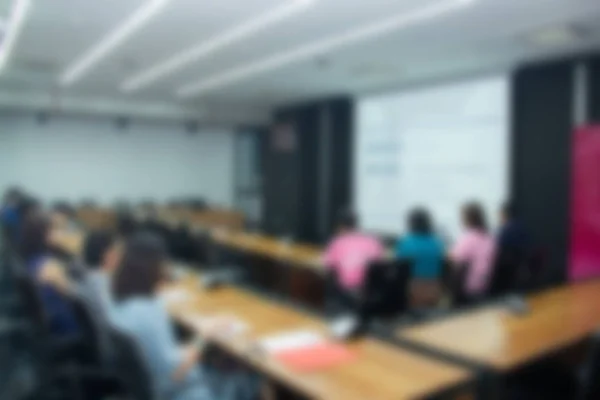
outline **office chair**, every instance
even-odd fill
[[[150,372],[137,343],[131,336],[115,328],[111,328],[109,331],[110,340],[114,347],[115,358],[114,359],[114,373],[119,379],[122,387],[128,395],[128,400],[158,400],[158,395]]]
[[[600,398],[600,331],[597,331],[593,336],[591,341],[590,350],[577,377],[578,381],[578,387],[577,400],[592,400]]]
[[[97,313],[98,311],[94,309],[89,300],[77,294],[73,294],[69,299],[81,330],[81,339],[85,354],[84,357],[88,364],[98,367],[108,365],[112,357],[111,348],[109,341],[108,325]]]
[[[49,322],[39,295],[37,286],[33,280],[24,273],[19,273],[16,279],[18,289],[24,309],[25,314],[30,322],[30,328],[29,332],[31,348],[35,359],[34,366],[38,384],[36,391],[38,398],[66,398],[79,399],[83,397],[79,380],[76,375],[77,365],[80,360],[81,341],[79,337],[67,338],[56,338],[51,334]]]
[[[408,297],[412,263],[409,259],[398,259],[396,260],[380,260],[372,262],[368,270],[365,282],[363,312],[367,313],[372,316],[383,316],[387,317],[396,316],[405,312],[408,307]]]

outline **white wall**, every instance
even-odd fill
[[[10,185],[17,184],[35,194],[45,201],[64,199],[78,201],[84,198],[91,198],[101,203],[110,203],[117,199],[136,201],[149,198],[158,201],[165,201],[174,197],[191,196],[202,196],[212,203],[229,207],[233,205],[234,153],[234,132],[226,130],[202,130],[193,136],[184,131],[183,124],[146,124],[134,121],[124,130],[117,129],[114,120],[55,117],[42,124],[32,115],[0,115],[0,192]]]
[[[465,201],[480,201],[492,223],[508,193],[509,159],[509,81],[507,76],[495,76],[376,96],[361,98],[358,105],[355,156],[355,204],[365,229],[390,233],[403,232],[406,214],[415,207],[422,206],[430,211],[440,230],[450,236],[456,236],[461,229],[460,210]]]

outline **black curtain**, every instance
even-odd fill
[[[295,236],[298,230],[298,212],[299,190],[298,180],[300,175],[299,162],[299,155],[297,143],[299,134],[295,128],[295,119],[292,113],[280,112],[277,118],[279,125],[274,124],[268,132],[264,148],[265,150],[263,193],[264,193],[264,227],[267,233],[275,235],[290,235]],[[281,146],[278,142],[277,131],[282,128],[291,130],[292,146]]]
[[[338,210],[351,204],[352,158],[352,100],[348,98],[332,98],[302,104],[283,107],[275,112],[273,126],[290,126],[296,136],[296,147],[291,151],[282,151],[271,145],[267,146],[266,156],[265,203],[265,218],[267,231],[272,234],[291,234],[299,241],[321,244],[327,240],[333,228],[333,221]],[[329,173],[328,185],[324,189],[323,182],[325,170]],[[323,222],[326,227],[326,232],[322,231]]]
[[[513,85],[512,118],[513,122],[512,149],[512,193],[517,207],[525,224],[531,232],[534,242],[546,259],[548,268],[547,272],[549,283],[562,281],[566,277],[569,229],[570,168],[571,150],[573,84],[574,63],[570,62],[529,66],[519,70],[514,74]]]
[[[588,64],[589,83],[588,88],[589,92],[589,97],[588,101],[590,121],[597,123],[600,123],[600,56],[595,56],[597,57],[592,58]]]
[[[335,224],[336,218],[340,211],[348,208],[352,206],[353,186],[354,132],[354,103],[349,99],[339,99],[332,101],[329,105],[330,124],[331,133],[329,147],[330,153],[328,158],[330,173],[330,196],[327,203],[327,231],[322,239],[327,240],[335,228]]]

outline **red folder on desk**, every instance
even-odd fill
[[[356,354],[343,345],[330,342],[326,342],[317,344],[313,346],[289,350],[285,350],[278,352],[274,355],[278,360],[290,368],[300,372],[312,372],[332,367],[353,361],[356,357]]]

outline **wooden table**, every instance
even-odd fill
[[[249,292],[238,289],[227,287],[208,292],[200,288],[196,279],[188,278],[173,285],[188,292],[188,298],[170,305],[170,312],[175,319],[185,324],[190,315],[208,316],[218,314],[232,315],[246,322],[250,328],[249,333],[244,336],[220,340],[219,345],[232,354],[277,382],[308,398],[334,400],[358,400],[417,399],[462,385],[470,380],[471,374],[466,370],[425,357],[371,338],[359,339],[348,346],[359,355],[357,359],[347,364],[331,368],[317,373],[298,373],[287,368],[272,357],[252,351],[256,339],[266,335],[297,329],[312,329],[325,333],[326,325],[320,320],[285,306],[265,300]]]
[[[242,264],[244,272],[248,275],[249,281],[263,289],[291,297],[293,300],[318,309],[324,309],[326,295],[325,268],[321,262],[322,250],[314,246],[304,244],[290,243],[268,236],[242,232],[220,231],[213,231],[211,235],[213,242],[218,249],[225,250]]]
[[[438,350],[486,365],[500,372],[507,372],[584,340],[600,327],[600,281],[589,282],[569,285],[530,296],[527,301],[531,311],[525,316],[512,315],[505,307],[491,306],[455,317],[410,328],[398,330],[396,334],[399,338],[404,339]]]

